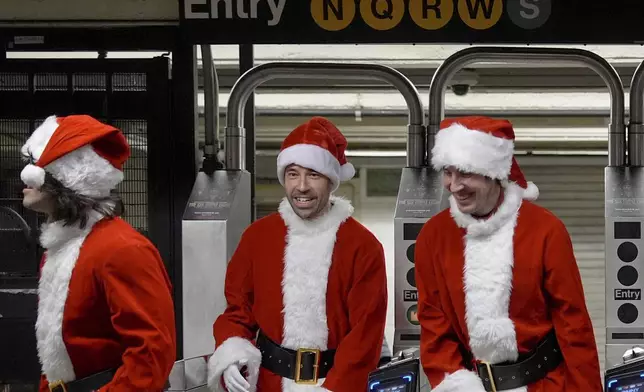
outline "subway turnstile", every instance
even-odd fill
[[[618,149],[622,145],[611,134],[609,140],[609,165],[605,170],[605,285],[606,295],[605,306],[606,318],[605,375],[607,391],[631,389],[616,389],[624,386],[627,372],[636,372],[644,377],[644,363],[641,357],[644,345],[644,320],[642,300],[642,292],[644,281],[638,275],[644,271],[644,259],[641,251],[644,244],[642,237],[642,225],[644,221],[644,171],[642,166],[644,127],[644,61],[637,69],[631,82],[630,99],[630,117],[628,131],[628,165],[625,161],[625,149]],[[644,390],[641,385],[634,387],[633,391]],[[611,142],[617,145],[611,148]]]
[[[414,256],[416,239],[422,227],[429,218],[443,209],[443,188],[441,184],[441,174],[428,167],[415,168],[407,167],[402,172],[394,219],[395,257],[395,327],[394,342],[394,353],[398,351],[418,347],[420,339],[420,329],[417,316],[417,294],[415,278]]]

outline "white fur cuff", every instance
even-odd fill
[[[221,376],[228,366],[243,361],[247,361],[247,365],[248,376],[247,380],[251,386],[250,391],[255,392],[257,384],[261,362],[261,353],[249,340],[238,337],[231,337],[223,342],[215,351],[209,360],[208,367],[208,386],[211,391],[216,392],[226,392],[225,388],[222,387],[221,380]]]
[[[441,383],[431,390],[433,392],[484,392],[485,390],[481,380],[477,374],[467,370],[461,369],[451,374],[447,374]]]

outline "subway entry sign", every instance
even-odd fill
[[[183,37],[194,43],[233,44],[397,43],[440,43],[519,44],[524,43],[549,44],[644,44],[644,30],[640,27],[644,19],[644,1],[638,0],[361,0],[179,0],[180,25]]]

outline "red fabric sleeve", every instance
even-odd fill
[[[548,296],[550,311],[558,341],[564,358],[566,373],[566,389],[573,391],[601,392],[603,388],[600,373],[600,368],[595,337],[590,317],[586,305],[582,281],[573,251],[571,239],[562,221],[558,221],[548,235],[544,257],[545,271],[545,290]]]
[[[43,374],[42,374],[40,379],[39,388],[39,392],[49,392],[49,383],[45,375]]]
[[[122,362],[111,382],[99,390],[102,392],[132,390],[162,391],[168,378],[176,357],[176,346],[174,308],[169,279],[159,255],[151,245],[136,245],[123,246],[112,253],[101,271],[102,284],[110,308],[112,325],[119,336],[125,349],[122,358]]]
[[[415,272],[418,295],[418,318],[421,329],[420,351],[421,363],[431,385],[435,388],[444,381],[446,374],[451,374],[465,369],[465,363],[459,348],[459,340],[449,320],[442,310],[441,300],[438,283],[444,280],[438,265],[438,259],[433,247],[429,245],[435,240],[426,225],[417,238],[415,250]]]
[[[227,267],[224,292],[227,303],[225,311],[218,317],[213,326],[213,332],[217,347],[231,337],[238,337],[253,340],[258,327],[252,311],[254,299],[254,287],[251,251],[253,246],[246,233],[244,233]]]
[[[375,369],[379,361],[383,343],[387,312],[387,284],[385,258],[382,246],[378,242],[378,246],[371,249],[356,261],[354,273],[355,279],[347,300],[351,330],[339,343],[336,352],[334,364],[322,386],[327,389],[334,392],[351,392],[366,390],[369,373]]]
[[[39,386],[39,392],[49,392],[49,386],[48,388],[49,383],[45,375],[41,374]],[[46,254],[43,254],[39,265],[38,274],[39,278],[40,278],[42,271],[42,269],[45,263],[46,259]]]

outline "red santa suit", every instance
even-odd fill
[[[41,391],[49,391],[49,383],[67,383],[113,369],[115,373],[111,381],[98,391],[116,391],[133,390],[162,391],[172,367],[176,354],[174,311],[169,280],[158,251],[148,240],[120,218],[106,218],[93,210],[83,228],[79,223],[67,225],[60,221],[43,224],[40,240],[45,250],[39,283],[39,299],[36,329],[38,354],[42,367]],[[22,148],[23,155],[33,161],[21,174],[23,182],[35,189],[42,187],[46,171],[72,191],[97,199],[105,198],[123,178],[121,168],[129,154],[129,148],[123,135],[116,129],[101,123],[88,116],[73,116],[58,118],[51,116],[37,129]]]
[[[330,210],[315,220],[302,220],[294,211],[286,198],[280,203],[279,212],[254,222],[244,233],[227,269],[225,292],[229,307],[214,323],[214,335],[217,347],[209,362],[209,386],[214,391],[226,391],[220,376],[229,365],[246,361],[248,365],[248,379],[252,391],[270,392],[279,391],[292,392],[307,391],[355,392],[366,389],[368,375],[378,364],[383,340],[387,308],[386,268],[382,245],[367,229],[351,217],[353,209],[349,201],[332,196]],[[282,182],[285,168],[294,163],[330,177],[336,190],[340,180],[348,180],[355,172],[344,156],[345,139],[331,123],[321,118],[315,118],[295,129],[285,140],[278,158],[278,177]],[[282,347],[294,350],[299,348],[336,349],[334,364],[328,375],[314,386],[297,384],[291,379],[281,377],[261,367],[262,355],[253,343],[258,329]]]
[[[529,201],[537,199],[538,191],[535,185],[526,181],[513,155],[513,131],[510,122],[479,117],[471,117],[443,121],[432,154],[432,165],[438,170],[451,166],[469,173],[478,173],[501,181],[503,192],[500,206],[486,219],[478,219],[460,211],[452,195],[449,209],[438,214],[427,222],[418,236],[416,246],[416,279],[418,290],[418,317],[421,327],[421,360],[434,392],[467,392],[486,391],[481,380],[472,370],[472,364],[465,352],[469,352],[474,360],[497,364],[517,361],[519,356],[533,351],[541,340],[553,329],[563,357],[562,363],[538,382],[510,390],[517,392],[579,392],[602,391],[599,363],[592,324],[586,307],[582,283],[576,262],[570,237],[563,223],[549,211]]]

